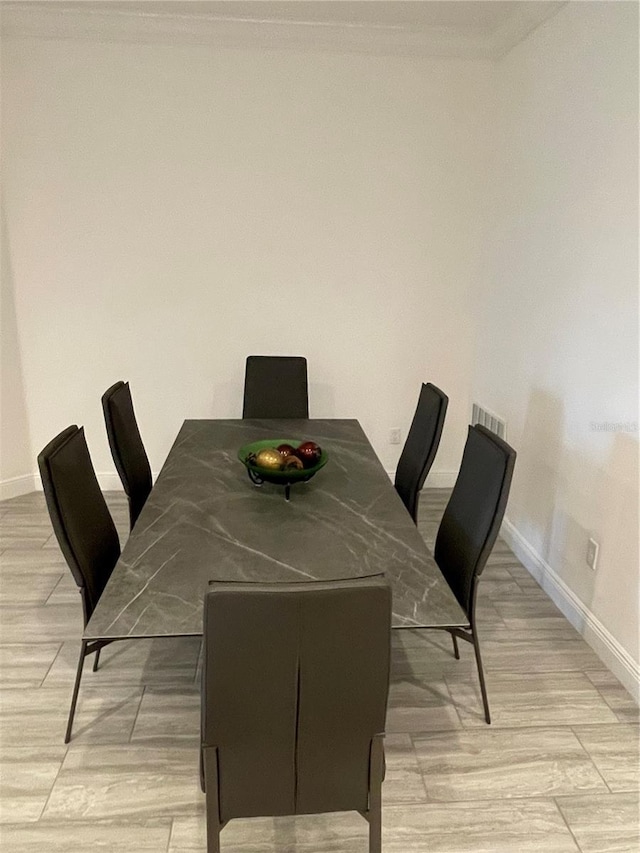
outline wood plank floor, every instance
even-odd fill
[[[472,648],[461,643],[461,661],[454,661],[448,635],[432,631],[396,631],[387,730],[383,828],[385,853],[636,853],[640,848],[638,801],[638,707],[506,547],[499,541],[482,580],[478,616],[494,724],[484,724]],[[97,674],[86,665],[72,742],[66,748],[63,739],[82,628],[80,599],[52,534],[42,495],[34,494],[0,503],[0,746],[0,847],[4,853],[70,853],[144,851],[205,853],[204,799],[198,783],[199,692],[199,642],[194,639],[130,641],[104,649]],[[222,833],[223,853],[366,853],[367,825],[356,813],[308,817],[232,821]],[[420,530],[431,544],[448,494],[429,489],[422,498]],[[106,495],[123,540],[127,534],[127,509],[121,493]]]

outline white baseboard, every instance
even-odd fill
[[[40,478],[34,474],[28,474],[22,476],[10,478],[0,481],[0,500],[6,500],[28,494],[41,488]]]
[[[116,471],[111,472],[96,472],[98,482],[102,491],[123,491],[122,483]]]
[[[5,500],[21,496],[36,491],[42,491],[42,484],[39,474],[29,474],[23,476],[12,478],[6,480],[0,481],[0,500]],[[102,491],[122,491],[122,484],[116,471],[111,472],[97,472],[96,474],[100,487]],[[158,474],[153,474],[154,481]]]
[[[502,526],[501,534],[509,546],[517,557],[550,597],[569,621],[590,645],[606,666],[622,683],[629,691],[636,701],[640,703],[640,666],[591,611],[575,594],[506,517]]]
[[[35,491],[42,491],[42,483],[37,473],[0,481],[0,500],[3,500],[23,495]],[[429,474],[424,488],[451,488],[455,482],[457,472],[437,471]],[[109,472],[97,472],[96,474],[101,490],[105,491],[122,490],[122,484],[116,471]],[[395,476],[395,470],[387,470],[388,477],[393,481]],[[157,478],[159,472],[152,472],[154,483]]]
[[[38,473],[35,473],[0,481],[0,501],[24,495],[36,491],[42,491],[42,484]],[[457,472],[453,471],[431,471],[423,488],[430,489],[452,488],[455,483]],[[122,485],[116,470],[106,472],[95,472],[102,491],[122,491]],[[395,470],[387,470],[388,475],[393,482],[395,476]],[[154,483],[157,478],[159,472],[153,472],[152,476]]]
[[[457,471],[431,471],[427,477],[427,479],[423,488],[428,489],[436,489],[451,488],[454,486],[457,475]],[[395,470],[387,470],[387,474],[393,482],[395,478]]]
[[[429,489],[438,489],[453,488],[458,475],[458,471],[431,471],[427,477],[424,488]]]

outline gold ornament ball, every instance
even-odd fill
[[[257,453],[255,463],[258,467],[276,470],[280,469],[283,459],[282,455],[274,448],[266,448]]]

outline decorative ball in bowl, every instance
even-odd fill
[[[246,444],[238,450],[238,458],[246,467],[250,477],[254,483],[267,482],[284,485],[310,480],[328,461],[328,453],[312,441],[301,441],[293,439],[266,439]]]

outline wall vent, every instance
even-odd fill
[[[506,441],[506,422],[486,409],[475,403],[472,406],[472,410],[471,425],[481,424],[495,433],[501,438]]]

